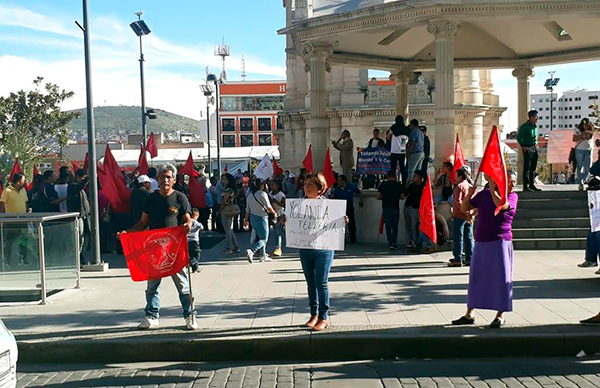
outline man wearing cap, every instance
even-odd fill
[[[131,220],[133,224],[137,224],[140,220],[142,215],[143,210],[143,206],[146,198],[151,194],[151,190],[152,184],[150,178],[146,175],[140,175],[137,179],[135,188],[132,192],[131,197]]]
[[[297,198],[298,196],[298,190],[299,190],[297,181],[296,180],[296,176],[294,173],[290,173],[287,181],[285,185],[285,193],[287,198]]]

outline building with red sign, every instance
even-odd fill
[[[286,91],[286,81],[244,81],[242,82],[230,82],[220,86],[220,138],[222,147],[272,146],[277,144],[273,133],[277,128],[282,129],[277,113],[282,110]]]

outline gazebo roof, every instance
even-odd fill
[[[427,31],[428,24],[441,20],[453,22],[459,24],[459,32],[454,41],[455,68],[510,68],[526,65],[534,66],[600,59],[600,0],[548,0],[544,1],[520,0],[493,1],[489,0],[391,0],[308,0],[312,5],[312,17],[304,19],[292,19],[292,25],[279,31],[280,34],[291,34],[297,46],[301,43],[312,42],[326,43],[333,45],[332,63],[367,66],[378,69],[395,70],[409,65],[417,70],[435,69],[435,47],[434,36]],[[295,53],[301,54],[300,47],[295,47]]]

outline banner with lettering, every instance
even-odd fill
[[[290,248],[322,250],[344,250],[345,222],[346,208],[347,202],[343,200],[311,199],[287,199],[285,212],[286,214],[286,246]]]
[[[390,169],[391,151],[381,148],[366,148],[357,154],[357,168],[356,173],[359,175],[385,175]]]

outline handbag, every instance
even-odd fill
[[[276,220],[274,215],[268,211],[268,209],[256,198],[255,193],[252,193],[253,196],[256,202],[259,203],[259,204],[267,214],[268,218],[268,223],[273,226],[276,224]]]
[[[241,214],[241,210],[239,206],[236,204],[229,204],[224,207],[221,213],[227,217],[235,217]]]

